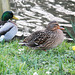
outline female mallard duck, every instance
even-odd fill
[[[14,37],[18,30],[18,29],[15,23],[14,23],[9,19],[14,19],[18,20],[19,19],[15,17],[11,11],[5,11],[2,15],[0,23],[0,40],[1,42],[4,38],[5,41],[9,41],[10,40]]]
[[[64,35],[62,31],[63,29],[65,28],[60,27],[56,21],[53,21],[49,23],[47,27],[44,31],[37,31],[33,33],[29,36],[25,38],[22,44],[23,47],[24,45],[27,46],[31,47],[35,49],[39,49],[44,50],[56,47],[57,46],[63,42],[64,40]],[[62,30],[60,30],[61,28]]]

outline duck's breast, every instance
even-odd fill
[[[52,46],[52,48],[53,48],[57,46],[63,42],[64,40],[64,35],[62,30],[58,29],[55,35],[57,36],[54,38],[54,42]]]

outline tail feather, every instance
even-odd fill
[[[21,43],[18,44],[22,46],[27,46],[27,43],[25,43],[21,42]]]

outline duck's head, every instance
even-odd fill
[[[52,21],[48,24],[47,29],[53,31],[54,31],[58,29],[64,30],[64,28],[59,26],[58,23],[59,22],[53,21]]]
[[[2,15],[1,20],[4,21],[8,21],[9,19],[13,19],[18,20],[18,18],[14,16],[15,15],[11,12],[13,11],[5,11]]]

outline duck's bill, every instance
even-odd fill
[[[61,30],[64,30],[66,28],[60,27]]]
[[[66,28],[60,27],[59,28],[59,29],[64,30]]]
[[[13,19],[18,20],[19,20],[17,17],[13,16]]]

